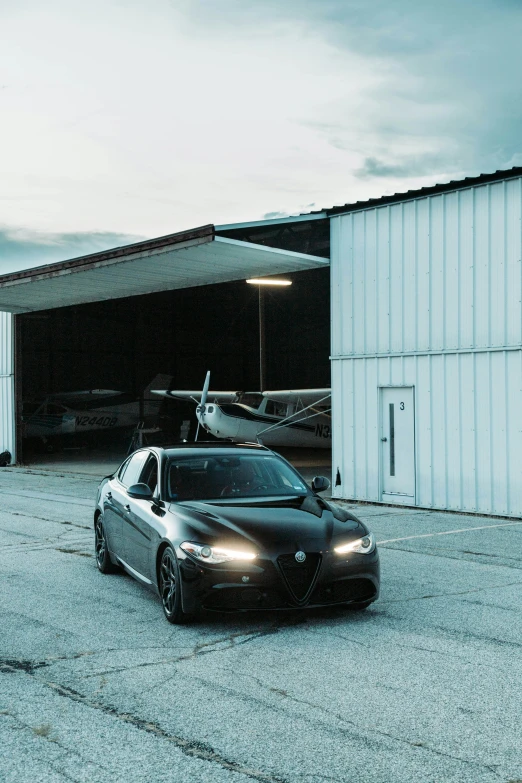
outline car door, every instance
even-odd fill
[[[127,517],[130,511],[129,498],[126,491],[128,487],[137,482],[149,452],[144,449],[132,455],[121,468],[116,477],[111,480],[109,489],[110,497],[106,496],[104,504],[104,512],[109,540],[109,549],[124,561],[126,561],[126,539]]]
[[[105,533],[107,537],[108,545],[110,551],[120,557],[123,557],[123,543],[122,539],[123,517],[123,508],[125,503],[124,484],[123,486],[124,475],[130,463],[132,458],[128,458],[121,466],[116,475],[111,478],[104,489],[103,508]]]
[[[152,533],[151,519],[153,502],[149,500],[143,500],[132,498],[125,491],[125,501],[123,511],[123,527],[124,549],[123,558],[126,564],[139,574],[149,579],[150,575],[149,559]],[[141,456],[140,463],[136,462],[134,468],[140,471],[131,474],[132,480],[127,481],[127,473],[125,477],[126,489],[137,483],[146,483],[154,493],[157,487],[158,465],[156,456],[147,450],[138,452]]]

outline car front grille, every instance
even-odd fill
[[[204,600],[203,605],[207,609],[226,611],[237,610],[272,609],[284,607],[285,603],[284,597],[274,590],[269,589],[245,587],[237,587],[233,586],[224,588],[211,590]]]
[[[278,557],[277,561],[289,589],[294,598],[298,601],[303,601],[312,588],[319,569],[321,559],[321,555],[317,553],[306,553],[306,560],[302,563],[297,562],[295,558],[295,554],[282,555]]]
[[[346,602],[364,602],[374,599],[377,591],[375,586],[369,579],[361,578],[350,578],[319,586],[312,595],[310,603],[324,604]]]

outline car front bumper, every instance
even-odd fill
[[[379,559],[377,550],[368,555],[354,554],[340,556],[333,552],[320,553],[317,569],[310,579],[310,585],[297,591],[281,566],[278,556],[258,558],[255,563],[229,564],[211,567],[202,565],[178,550],[182,588],[183,611],[193,614],[202,608],[219,611],[239,611],[299,608],[355,603],[369,603],[378,599],[380,583]]]

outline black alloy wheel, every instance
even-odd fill
[[[113,564],[110,558],[103,522],[103,515],[100,513],[95,522],[95,553],[97,568],[104,574],[116,572],[116,568]]]
[[[167,619],[170,623],[177,624],[183,624],[190,618],[182,611],[181,590],[181,584],[179,568],[176,556],[171,546],[167,546],[162,554],[159,578],[159,588],[164,612]]]

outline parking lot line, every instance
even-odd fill
[[[462,533],[474,531],[518,525],[522,525],[522,521],[518,521],[498,524],[473,527],[432,533],[414,535],[410,536],[384,540],[376,542],[378,545],[416,539]]]

